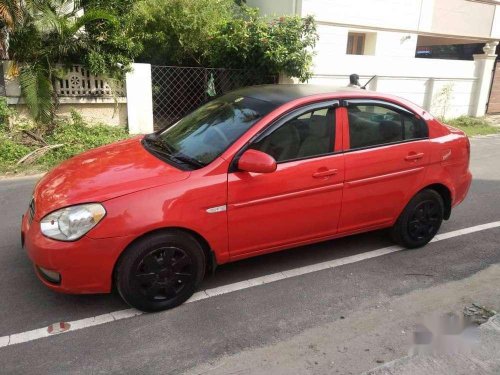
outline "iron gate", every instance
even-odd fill
[[[277,83],[278,76],[263,76],[251,70],[245,70],[214,68],[192,67],[162,66],[152,66],[153,113],[155,129],[161,128],[170,125],[203,104],[216,97],[241,87],[269,83]]]

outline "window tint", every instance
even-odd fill
[[[267,153],[275,158],[279,162],[325,154],[332,152],[334,146],[335,108],[325,108],[310,111],[299,116],[287,122],[267,136],[258,142],[254,144],[251,148]]]
[[[350,103],[348,107],[350,146],[351,149],[356,148],[368,147],[407,140],[423,138],[427,137],[427,127],[424,121],[409,112],[399,111],[381,105],[363,104],[352,104]]]
[[[167,151],[175,157],[188,157],[204,164],[208,164],[223,152],[238,138],[255,124],[258,120],[275,108],[271,103],[248,97],[240,97],[229,94],[204,105],[182,119],[158,135],[158,145],[165,145]]]

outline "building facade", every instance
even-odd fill
[[[314,76],[309,83],[333,84],[341,86],[347,84],[349,74],[358,73],[362,84],[377,75],[366,88],[373,90],[391,93],[404,97],[424,107],[436,116],[448,118],[466,114],[480,117],[486,113],[493,76],[492,72],[496,57],[495,51],[500,37],[500,1],[488,0],[263,0],[247,0],[248,5],[258,7],[263,14],[270,15],[294,14],[299,16],[314,15],[318,25],[319,40],[315,49]]]

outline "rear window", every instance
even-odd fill
[[[348,107],[350,146],[351,149],[370,147],[415,139],[420,139],[428,137],[428,132],[426,122],[410,112],[387,107],[383,105],[373,104],[352,104],[350,103]]]

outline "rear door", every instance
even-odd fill
[[[406,109],[385,101],[365,100],[347,100],[344,107],[339,109],[344,122],[345,176],[342,211],[339,223],[339,232],[349,232],[389,225],[393,222],[424,177],[430,156],[427,124],[417,115]]]

